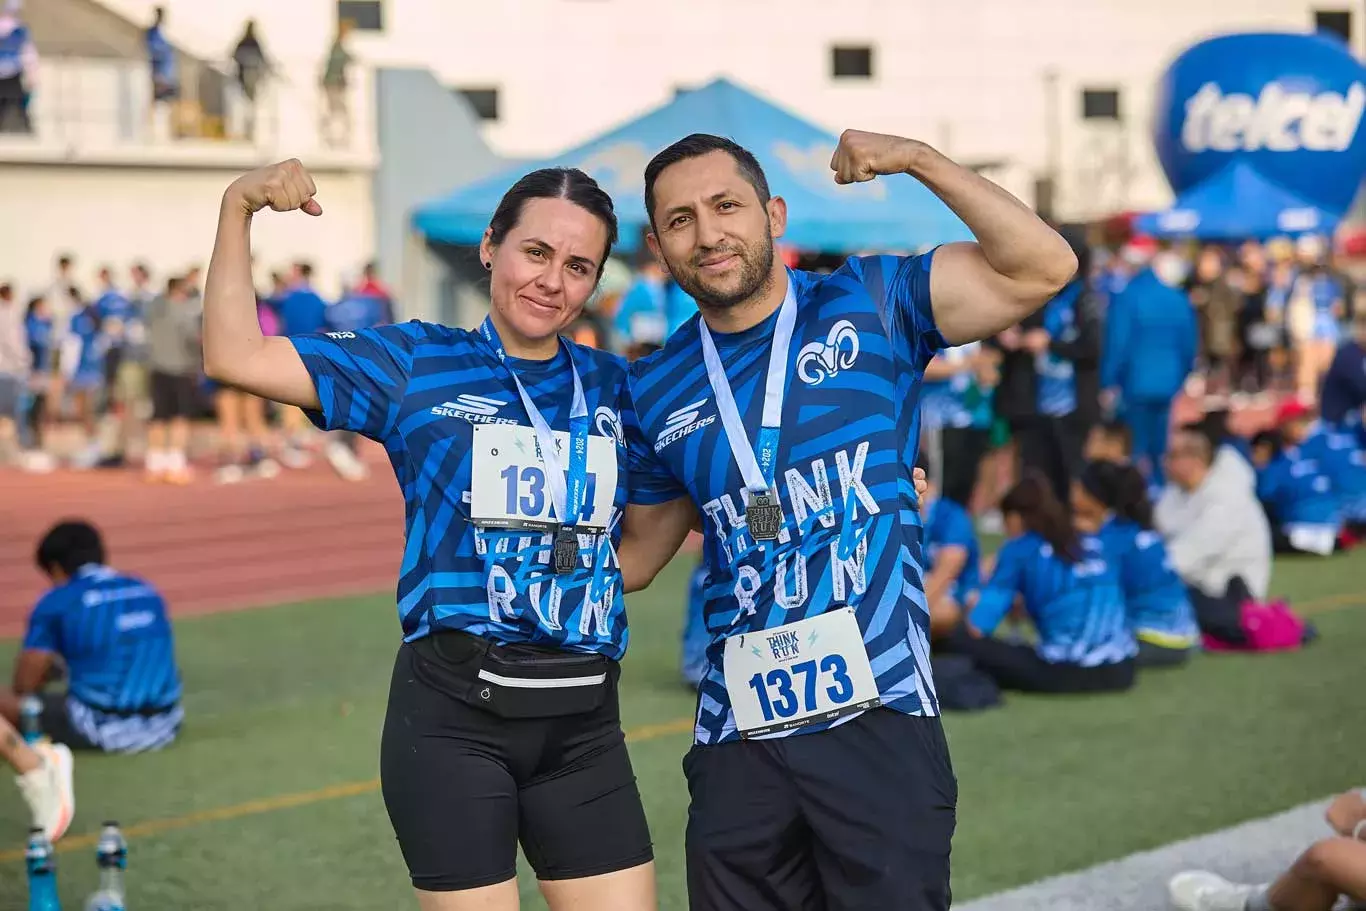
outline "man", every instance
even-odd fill
[[[148,428],[145,473],[148,480],[184,484],[190,482],[191,476],[187,454],[191,421],[199,412],[198,382],[201,371],[201,352],[199,340],[201,315],[189,300],[183,278],[173,277],[168,280],[165,293],[151,301],[145,313],[148,348],[149,385],[153,409]]]
[[[829,276],[787,270],[774,253],[788,214],[751,153],[719,136],[691,135],[657,155],[644,174],[651,248],[701,310],[654,355],[632,364],[631,407],[623,409],[633,486],[630,523],[647,558],[625,567],[627,589],[642,587],[674,553],[699,515],[703,527],[709,667],[700,689],[695,744],[684,763],[692,797],[686,843],[692,909],[947,908],[956,790],[929,668],[928,615],[921,579],[921,532],[912,477],[919,434],[918,399],[923,370],[936,351],[982,338],[1018,322],[1057,293],[1073,276],[1077,260],[1063,239],[1008,193],[917,141],[848,130],[830,162],[838,184],[909,173],[934,191],[973,231],[979,242],[947,245],[920,257],[856,257]]]
[[[25,309],[15,297],[13,286],[7,282],[0,285],[0,467],[18,458],[17,443],[23,415],[24,393],[29,381],[32,360],[25,325]]]
[[[1130,280],[1124,291],[1112,299],[1107,310],[1101,364],[1103,395],[1111,405],[1117,404],[1119,416],[1132,430],[1135,462],[1155,485],[1164,483],[1162,462],[1166,449],[1172,403],[1182,389],[1195,364],[1198,335],[1195,313],[1181,285],[1183,266],[1178,253],[1166,249],[1156,256],[1151,266]]]
[[[74,748],[125,754],[164,747],[174,740],[182,723],[181,686],[171,628],[162,596],[145,581],[116,571],[105,565],[105,548],[97,530],[84,521],[66,521],[51,528],[37,547],[36,563],[55,585],[34,607],[16,663],[11,691],[0,690],[0,715],[11,724],[19,724],[22,696],[36,693],[42,702],[40,721],[43,733],[53,741]],[[41,691],[59,659],[66,666],[67,690],[64,694]]]
[[[31,33],[19,16],[22,5],[21,0],[6,0],[0,14],[0,132],[29,133],[33,130],[28,109],[30,96],[38,73],[38,56]]]
[[[98,278],[100,286],[94,305],[107,346],[103,367],[108,417],[103,437],[113,437],[113,444],[102,464],[112,467],[122,465],[133,430],[137,408],[144,395],[139,379],[140,367],[134,361],[137,346],[144,334],[140,311],[132,298],[123,294],[115,283],[112,269],[106,266],[99,269]]]
[[[1199,424],[1184,425],[1172,437],[1166,459],[1168,483],[1154,511],[1154,524],[1166,541],[1169,557],[1187,587],[1201,630],[1227,642],[1237,643],[1245,639],[1240,620],[1242,603],[1267,597],[1272,559],[1272,533],[1249,478],[1250,471],[1244,458],[1232,446],[1220,445],[1216,454],[1212,441]]]

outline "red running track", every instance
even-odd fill
[[[112,566],[147,578],[165,594],[173,618],[215,611],[265,606],[312,598],[347,596],[393,590],[403,550],[402,496],[386,464],[374,464],[371,478],[357,483],[344,482],[324,466],[285,472],[277,478],[217,486],[204,476],[185,486],[146,483],[136,471],[105,470],[29,475],[0,469],[0,636],[18,636],[36,598],[46,589],[48,580],[34,567],[33,553],[41,533],[61,518],[80,517],[92,521],[103,533]]]

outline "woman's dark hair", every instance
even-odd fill
[[[1048,479],[1036,470],[1027,470],[1021,480],[1004,496],[1000,507],[1003,514],[1013,513],[1019,515],[1027,529],[1037,534],[1050,544],[1058,557],[1069,563],[1075,562],[1080,556],[1079,542],[1066,508],[1058,499]]]
[[[532,199],[561,198],[570,201],[597,217],[607,230],[607,243],[597,267],[599,279],[610,253],[618,238],[618,223],[611,197],[589,176],[581,170],[570,168],[544,168],[529,173],[520,178],[502,197],[489,225],[491,242],[495,245],[502,243],[509,231],[518,224],[526,203]]]
[[[1142,475],[1136,468],[1107,461],[1092,461],[1085,466],[1079,478],[1082,487],[1107,509],[1121,518],[1134,523],[1147,530],[1152,528],[1153,510],[1147,494],[1147,485]]]
[[[98,532],[90,523],[80,520],[67,520],[57,524],[46,533],[37,547],[35,558],[38,568],[49,575],[54,568],[62,570],[67,576],[72,576],[83,566],[90,564],[103,564],[106,558],[103,543]]]

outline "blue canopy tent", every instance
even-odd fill
[[[614,199],[621,224],[621,250],[633,252],[647,223],[643,200],[643,172],[648,161],[661,149],[690,133],[705,132],[729,137],[754,153],[764,168],[773,194],[784,196],[790,207],[785,241],[800,248],[839,253],[867,248],[911,249],[943,242],[970,239],[968,228],[930,191],[910,176],[895,176],[846,187],[835,184],[828,164],[837,142],[836,137],[722,78],[698,89],[681,93],[672,101],[596,139],[541,162],[523,163],[419,207],[413,217],[415,227],[431,241],[452,244],[478,243],[501,196],[520,175],[537,167],[568,166],[580,168],[595,178]]]
[[[1214,175],[1180,195],[1171,209],[1141,216],[1135,221],[1135,231],[1160,237],[1185,237],[1203,240],[1260,239],[1281,235],[1331,234],[1343,215],[1326,210],[1267,178],[1245,161],[1235,160]]]

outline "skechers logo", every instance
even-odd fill
[[[802,348],[797,359],[797,370],[799,378],[808,385],[817,385],[845,370],[853,367],[860,350],[858,334],[854,324],[847,320],[839,320],[830,330],[825,341],[813,341]]]
[[[517,419],[498,417],[498,410],[508,402],[471,394],[458,394],[454,401],[448,401],[431,409],[431,413],[438,416],[460,418],[472,423],[503,424],[517,424]]]
[[[708,402],[706,397],[669,414],[664,427],[659,434],[654,445],[655,452],[659,453],[670,444],[694,432],[715,422],[716,418],[714,414],[699,420],[700,409]]]

